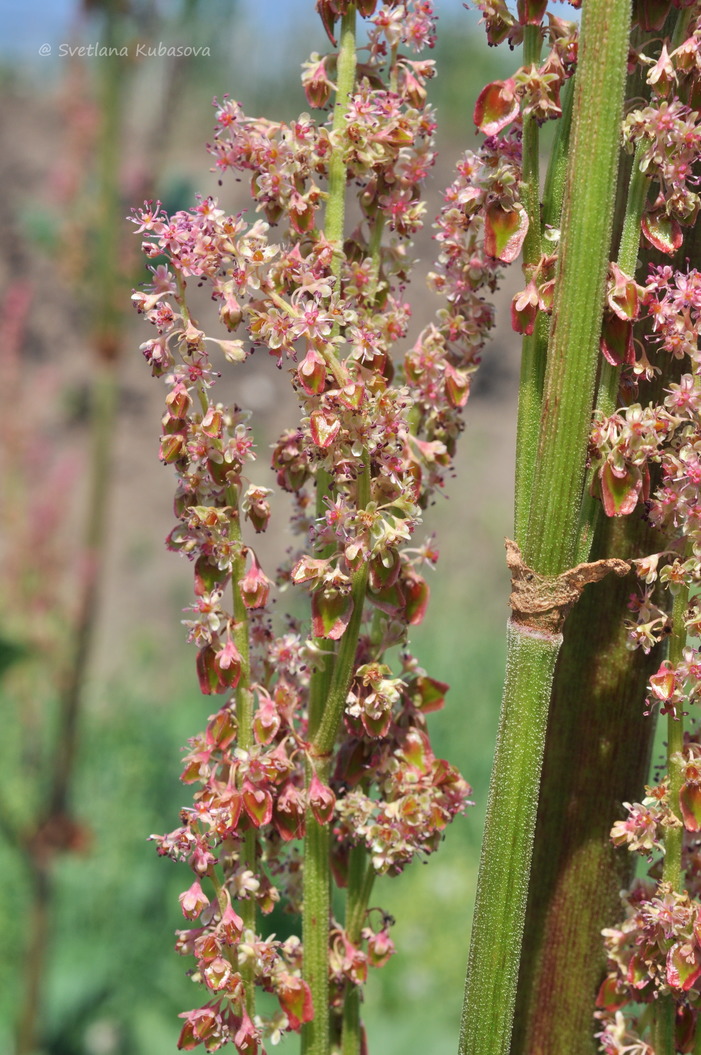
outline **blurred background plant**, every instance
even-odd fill
[[[157,546],[170,527],[170,487],[156,460],[158,392],[144,387],[137,348],[143,337],[131,316],[128,291],[142,279],[124,217],[146,197],[161,197],[169,211],[192,204],[194,190],[217,193],[215,177],[203,187],[211,97],[229,92],[252,111],[286,118],[304,106],[294,56],[307,54],[313,34],[325,45],[312,7],[272,0],[187,0],[179,4],[43,0],[30,21],[25,9],[8,7],[0,63],[4,100],[0,136],[1,250],[0,377],[4,399],[0,443],[4,515],[0,543],[0,701],[4,733],[0,750],[0,861],[5,885],[0,907],[0,1050],[23,1055],[158,1055],[175,1050],[179,1011],[192,998],[181,962],[168,948],[168,935],[180,924],[178,876],[157,860],[145,837],[168,828],[183,799],[176,775],[179,748],[207,713],[177,619],[189,593],[189,573]],[[474,786],[478,808],[455,826],[440,857],[377,890],[377,900],[398,918],[393,937],[399,952],[370,991],[365,1016],[374,1049],[385,1054],[425,1047],[437,1055],[454,1050],[459,1018],[463,963],[503,670],[503,626],[508,588],[500,540],[509,532],[516,361],[504,332],[497,331],[471,399],[460,478],[427,520],[442,550],[430,621],[414,635],[418,658],[452,686],[446,711],[433,716],[435,750],[458,764]],[[439,0],[438,78],[431,87],[441,129],[432,213],[456,155],[471,142],[470,104],[483,84],[501,74],[499,62],[457,0]],[[250,373],[240,400],[258,413],[261,450],[278,431],[285,408],[269,364],[258,362]],[[429,227],[417,248],[427,265],[433,255]],[[159,47],[201,49],[190,55],[157,54]],[[432,307],[413,304],[419,326]],[[126,53],[106,58],[98,49],[112,46]],[[225,208],[246,208],[244,193]]]

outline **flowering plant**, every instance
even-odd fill
[[[176,830],[155,838],[160,854],[189,862],[195,879],[181,897],[182,914],[197,925],[178,934],[178,952],[194,956],[206,1003],[185,1015],[179,1047],[217,1049],[228,1041],[248,1055],[298,1029],[307,1055],[366,1051],[359,997],[370,966],[382,966],[394,951],[386,916],[369,906],[374,875],[399,873],[416,856],[434,851],[446,826],[470,801],[465,778],[432,752],[425,715],[442,705],[447,687],[422,669],[408,647],[408,628],[423,620],[429,596],[422,570],[437,560],[433,544],[415,539],[426,506],[451,469],[472,377],[494,317],[488,301],[503,266],[523,256],[525,288],[512,299],[511,326],[523,336],[514,533],[506,548],[512,583],[507,670],[466,985],[460,1054],[569,1050],[592,1030],[597,933],[610,918],[610,904],[582,891],[590,880],[552,852],[553,837],[578,794],[570,785],[550,794],[566,735],[596,746],[611,739],[610,696],[586,729],[574,710],[547,730],[548,711],[594,646],[570,630],[589,597],[598,597],[610,664],[640,712],[639,684],[649,680],[648,708],[669,715],[669,775],[614,825],[614,841],[646,854],[666,852],[661,885],[636,885],[625,924],[605,932],[611,969],[599,997],[600,1045],[607,1052],[692,1050],[701,962],[696,887],[682,890],[682,832],[700,830],[698,739],[682,737],[682,711],[698,695],[698,655],[685,638],[700,622],[692,591],[699,578],[699,277],[693,265],[678,262],[697,215],[699,3],[661,0],[629,0],[584,0],[581,25],[548,12],[547,0],[479,0],[489,44],[523,45],[524,63],[512,77],[486,86],[473,112],[485,141],[462,156],[436,225],[439,257],[429,279],[442,307],[402,356],[396,349],[409,330],[409,244],[425,218],[420,189],[433,164],[434,113],[426,101],[436,20],[430,0],[318,0],[317,9],[335,51],[305,62],[303,82],[310,108],[333,107],[327,122],[304,114],[288,124],[249,118],[229,97],[217,103],[212,154],[220,174],[248,172],[258,219],[231,216],[212,198],[171,216],[151,202],[134,215],[153,278],[133,299],[157,333],[141,347],[154,375],[168,384],[160,457],[177,471],[176,525],[167,542],[194,564],[195,597],[187,624],[202,692],[223,699],[204,732],[192,740],[181,779],[196,791]],[[299,547],[274,580],[308,596],[308,618],[272,619],[274,585],[253,545],[270,521],[272,488],[249,478],[256,451],[245,411],[215,399],[220,369],[237,369],[260,346],[289,371],[301,417],[273,446],[276,487],[293,495]],[[533,959],[526,955],[542,905],[529,875],[534,868],[574,901],[588,954],[574,970],[567,960],[569,914],[552,913],[555,940]],[[264,935],[262,919],[279,900],[303,918],[302,933],[282,941]],[[639,786],[650,733],[628,747],[618,727],[616,743],[629,785]],[[206,335],[193,314],[192,281],[211,292],[223,329]],[[542,199],[539,174],[541,125],[554,119],[558,126]],[[616,596],[633,567],[641,582],[626,630]],[[605,779],[602,817],[611,819],[619,784]],[[358,225],[346,230],[346,193],[356,186]],[[256,987],[278,997],[273,1015],[255,1009]],[[332,913],[331,882],[346,891],[343,921]],[[356,46],[356,16],[366,19],[367,43]],[[669,658],[654,672],[664,638],[670,638]],[[568,969],[547,971],[551,948]],[[635,1022],[625,1003],[652,1007]],[[644,656],[617,648],[622,633]],[[698,852],[693,835],[684,858],[692,867]],[[593,676],[577,691],[602,694]],[[655,1047],[641,1039],[650,1022]],[[545,978],[551,1003],[538,999]],[[603,888],[618,882],[610,867]]]
[[[423,620],[429,593],[421,569],[438,559],[431,542],[413,542],[423,510],[450,470],[470,382],[493,313],[476,294],[480,285],[494,286],[497,261],[485,249],[481,230],[462,211],[483,168],[515,187],[516,142],[502,160],[495,142],[481,157],[465,156],[439,221],[440,259],[432,280],[445,305],[395,368],[390,350],[406,334],[411,310],[404,299],[410,238],[422,224],[420,188],[433,162],[434,118],[424,90],[434,65],[420,54],[435,38],[430,3],[358,8],[370,25],[362,63],[356,63],[354,6],[321,4],[320,12],[330,36],[341,28],[339,53],[308,62],[303,78],[309,104],[318,108],[337,96],[327,123],[303,114],[289,125],[248,118],[230,98],[218,103],[212,152],[219,172],[250,172],[258,220],[229,215],[211,198],[171,217],[150,202],[134,216],[148,257],[157,260],[151,284],[133,299],[158,332],[142,349],[154,373],[168,384],[160,457],[177,471],[176,525],[167,543],[194,563],[195,599],[186,626],[196,646],[200,690],[223,699],[204,733],[192,740],[181,779],[195,787],[195,805],[183,811],[181,827],[156,840],[160,854],[188,861],[196,877],[181,899],[183,914],[198,925],[179,934],[178,951],[194,957],[207,993],[205,1005],[185,1014],[180,1047],[216,1049],[228,1040],[245,1053],[289,1030],[303,1030],[303,1050],[325,1053],[331,1040],[351,1052],[360,1044],[359,993],[370,967],[382,966],[394,951],[385,915],[368,907],[374,875],[399,873],[416,856],[434,852],[446,825],[468,805],[470,790],[460,773],[431,750],[425,715],[442,705],[447,686],[422,670],[408,648],[407,629]],[[271,489],[248,478],[255,451],[245,412],[217,401],[215,387],[222,365],[237,366],[261,345],[289,372],[302,417],[274,446],[272,461],[277,486],[294,497],[299,550],[278,572],[277,581],[309,596],[310,618],[274,625],[270,608],[275,587],[256,554],[253,537],[269,526]],[[206,285],[218,307],[224,334],[207,337],[190,311],[188,282]],[[303,934],[281,942],[264,934],[263,918],[281,898],[292,913],[304,912]],[[345,191],[350,178],[357,185],[362,221],[350,236],[344,230]],[[280,1009],[271,1016],[255,1013],[255,987],[276,994]],[[345,920],[332,918],[329,876],[346,892]]]

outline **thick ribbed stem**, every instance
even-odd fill
[[[349,859],[345,930],[349,941],[355,945],[359,944],[375,875],[374,868],[369,864],[367,852],[363,844],[352,848]],[[361,1031],[360,1008],[361,988],[348,982],[344,999],[341,1046],[343,1055],[359,1055],[361,1048]]]
[[[577,550],[579,515],[595,383],[605,283],[608,266],[618,163],[630,16],[630,0],[590,0],[583,10],[579,65],[576,79],[571,144],[564,199],[561,235],[536,470],[524,555],[527,564],[542,574],[558,574],[573,564]]]
[[[330,1044],[328,958],[329,925],[331,910],[330,887],[330,826],[319,824],[311,809],[307,807],[304,852],[305,865],[303,879],[303,976],[310,988],[315,1017],[302,1028],[301,1055],[329,1055]],[[311,679],[309,699],[309,736],[316,745],[320,728],[325,722],[331,696],[346,679],[346,652],[350,651],[348,640],[356,615],[355,611],[335,657],[326,640],[319,639],[317,644],[328,655],[323,669],[316,672]],[[342,265],[347,173],[341,144],[335,143],[329,162],[329,187],[325,218],[325,235],[335,248],[331,272],[339,286]],[[337,89],[331,133],[338,137],[342,134],[354,85],[356,62],[356,7],[351,3],[342,19],[337,74]],[[307,786],[315,774],[325,786],[329,781],[331,754],[337,726],[327,751],[312,750],[313,758],[307,765]],[[319,473],[317,480],[317,515],[323,514],[325,497],[333,492],[326,473]],[[358,634],[356,629],[350,664],[354,660]],[[359,590],[354,589],[354,600],[362,613],[362,600],[357,604]]]
[[[240,658],[240,673],[236,691],[237,744],[240,749],[249,752],[254,745],[253,721],[254,703],[251,682],[249,620],[248,611],[238,586],[246,571],[246,552],[242,542],[237,495],[228,492],[227,498],[235,511],[232,516],[229,536],[239,547],[239,552],[232,565],[233,612],[235,623],[232,637]],[[257,870],[256,853],[256,831],[250,826],[245,833],[240,853],[241,865],[255,874]],[[255,1010],[255,991],[254,964],[251,959],[244,964],[241,971],[244,982],[247,1013],[252,1017]],[[239,908],[245,929],[256,933],[256,902],[252,896],[241,901]]]
[[[630,0],[589,0],[584,7],[556,284],[538,447],[527,533],[523,541],[525,565],[541,576],[559,576],[572,566],[577,548],[580,507],[598,356],[598,347],[614,205],[630,20]],[[460,1055],[504,1055],[509,1050],[530,870],[543,751],[553,674],[562,635],[512,623],[508,633],[507,674],[481,861],[461,1030]]]
[[[459,1055],[495,1055],[509,1051],[521,943],[528,891],[528,882],[551,684],[562,635],[539,635],[510,622],[507,633],[507,672],[488,804],[464,1000]]]
[[[521,536],[528,518],[535,467],[545,364],[546,342],[543,323],[540,319],[532,335],[523,336],[517,427],[517,447],[515,489],[515,532],[517,539]],[[523,248],[523,269],[526,282],[530,280],[541,256],[541,231],[539,169],[539,126],[532,113],[523,116],[522,201],[528,215],[529,225]],[[537,65],[540,57],[541,43],[541,27],[529,25],[524,30],[524,66]]]
[[[637,146],[630,177],[617,264],[624,274],[634,277],[636,272],[640,242],[642,216],[651,179],[640,168],[640,162],[648,143],[642,139]],[[590,552],[597,520],[601,512],[601,502],[593,495],[591,486],[593,471],[589,471],[583,496],[580,532],[577,555],[579,561],[587,560]],[[621,369],[602,358],[596,402],[596,410],[608,417],[614,413],[618,404],[618,392]]]

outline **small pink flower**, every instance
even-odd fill
[[[183,892],[179,897],[180,904],[185,917],[192,920],[198,918],[202,911],[209,906],[209,900],[203,892],[200,883],[196,880],[187,891]]]

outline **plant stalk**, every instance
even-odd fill
[[[306,811],[303,888],[303,976],[311,991],[314,1011],[314,1018],[302,1027],[301,1055],[329,1055],[330,1042],[328,956],[329,924],[331,913],[330,826],[319,824],[309,806]],[[360,589],[353,585],[355,608],[336,658],[325,640],[318,638],[317,643],[327,655],[324,667],[312,676],[309,697],[309,738],[313,745],[307,765],[307,787],[315,774],[324,786],[329,782],[332,750],[337,730],[336,724],[328,749],[318,750],[319,733],[326,720],[327,728],[324,744],[329,734],[327,716],[330,700],[344,683],[346,694],[352,671],[362,606],[358,596]],[[337,142],[332,149],[329,165],[329,186],[325,218],[325,235],[335,248],[331,271],[339,286],[342,266],[347,173],[342,146]],[[355,80],[356,58],[356,7],[351,3],[341,22],[337,76],[337,88],[331,134],[341,138]],[[317,515],[323,515],[325,497],[333,493],[327,475],[320,473],[317,478]],[[345,653],[352,652],[350,661]]]
[[[558,576],[571,567],[577,548],[579,516],[598,356],[598,346],[612,226],[631,10],[629,0],[591,0],[584,6],[569,158],[563,205],[563,219],[532,502],[525,537],[520,538],[526,566],[541,576]],[[461,1027],[459,1055],[504,1055],[509,1050],[530,871],[540,777],[553,675],[562,636],[511,620],[507,636],[507,673],[484,837]]]
[[[367,851],[363,844],[352,848],[349,859],[345,930],[349,941],[356,946],[360,942],[362,929],[375,876],[375,871],[368,859]],[[344,997],[341,1044],[342,1055],[359,1055],[361,1048],[361,1026],[360,1013],[361,991],[359,986],[347,983],[346,992]]]
[[[532,505],[523,550],[526,564],[542,574],[557,575],[572,566],[577,550],[579,517],[599,351],[599,341],[610,246],[620,148],[620,136],[631,11],[629,0],[590,0],[583,9],[579,65],[576,79],[570,152],[565,189],[553,311]]]
[[[249,614],[238,585],[246,572],[246,551],[243,546],[237,494],[227,493],[227,497],[234,511],[230,524],[230,537],[240,547],[232,566],[233,611],[235,623],[232,636],[241,660],[239,680],[236,689],[237,744],[240,749],[249,752],[254,744],[253,721],[254,703],[251,681],[249,624]],[[244,982],[246,1010],[252,1019],[255,1011],[255,970],[253,960],[247,960],[240,971]],[[241,864],[255,874],[257,870],[256,855],[257,843],[255,830],[251,824],[245,832],[241,854]],[[240,901],[240,912],[245,930],[256,932],[256,902],[252,896]]]
[[[547,330],[539,314],[533,334],[523,336],[517,428],[517,447],[515,489],[515,531],[517,539],[521,535],[529,514],[539,428],[547,341]],[[541,230],[539,168],[539,126],[533,114],[523,114],[522,157],[522,200],[528,216],[528,230],[523,247],[523,270],[526,281],[530,281],[541,257]],[[524,31],[524,66],[537,65],[540,59],[541,45],[540,26],[527,25]]]
[[[528,872],[534,833],[534,806],[537,800],[552,677],[562,636],[538,637],[510,622],[507,631],[507,667],[501,716],[487,810],[464,1001],[459,1050],[460,1055],[493,1055],[509,1051],[524,916],[528,889]]]

